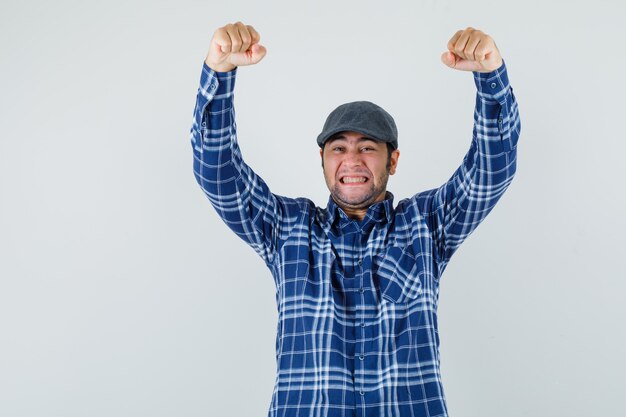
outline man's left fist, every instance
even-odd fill
[[[447,46],[448,51],[443,53],[441,57],[442,62],[451,68],[464,71],[489,72],[499,68],[503,62],[501,55],[493,39],[488,35],[479,30],[469,27],[464,30],[457,31],[448,42]]]

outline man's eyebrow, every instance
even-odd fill
[[[367,141],[371,141],[376,143],[381,141],[378,140],[367,136],[362,136],[357,140],[360,142]],[[347,138],[343,135],[339,135],[335,136],[332,136],[332,137],[328,139],[328,143],[329,143],[336,140],[344,140]]]

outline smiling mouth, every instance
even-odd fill
[[[345,176],[340,178],[340,182],[343,184],[353,185],[354,184],[356,185],[365,183],[369,180],[368,179],[367,177],[359,176],[354,177],[350,176]]]

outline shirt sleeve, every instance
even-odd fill
[[[462,162],[448,181],[438,188],[422,192],[414,196],[419,210],[427,213],[429,225],[434,242],[434,249],[440,276],[451,257],[461,244],[477,227],[493,208],[510,184],[516,171],[516,149],[521,127],[517,102],[510,85],[504,61],[498,69],[488,73],[473,72],[474,81],[477,89],[474,113],[474,124],[471,145]]]
[[[233,91],[234,90],[237,68],[227,72],[216,72],[204,63],[195,105],[193,123],[190,134],[190,138],[193,151],[193,169],[196,180],[218,214],[229,228],[254,249],[269,267],[274,261],[281,242],[295,223],[299,215],[298,203],[293,199],[273,194],[264,181],[244,162],[237,140]]]

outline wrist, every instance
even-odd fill
[[[211,69],[216,72],[227,72],[231,71],[236,68],[236,66],[231,64],[223,64],[225,63],[220,64],[216,64],[211,62],[207,60],[205,60],[205,64]]]

